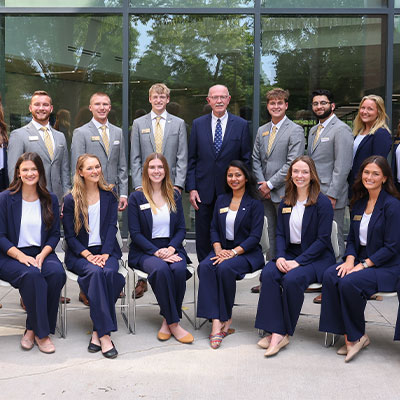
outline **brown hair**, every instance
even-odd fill
[[[165,157],[160,153],[151,153],[146,159],[143,166],[142,177],[142,184],[143,192],[151,207],[153,213],[157,214],[157,207],[154,202],[152,198],[153,190],[149,176],[148,172],[149,164],[153,159],[158,159],[162,162],[165,174],[162,184],[161,189],[163,197],[166,201],[170,212],[176,212],[176,205],[174,197],[174,190],[170,175],[168,163]]]
[[[291,164],[287,173],[285,180],[286,184],[285,189],[285,195],[284,199],[285,204],[291,206],[295,206],[297,201],[297,188],[292,179],[292,173],[293,167],[297,162],[301,161],[307,164],[310,170],[310,183],[308,193],[308,198],[305,206],[310,206],[316,204],[318,199],[318,196],[320,192],[320,187],[319,178],[316,169],[315,164],[311,157],[303,155],[296,158]]]
[[[36,186],[36,188],[40,201],[42,214],[42,218],[48,231],[51,227],[54,219],[54,216],[52,206],[52,202],[50,194],[46,187],[46,182],[45,171],[44,166],[42,160],[38,154],[34,152],[26,152],[21,155],[18,159],[15,166],[13,180],[9,187],[11,194],[15,194],[23,189],[23,185],[19,171],[21,164],[26,161],[32,161],[35,165],[38,171],[39,175],[39,180]]]
[[[282,99],[287,103],[290,95],[289,91],[281,88],[275,88],[271,90],[270,90],[266,93],[267,105],[271,99]]]
[[[111,105],[111,100],[109,96],[109,95],[105,94],[107,93],[101,92],[97,92],[93,94],[92,94],[90,98],[89,103],[90,104],[94,96],[105,97],[107,97],[109,100]]]
[[[52,100],[50,96],[46,91],[42,90],[37,90],[39,91],[35,91],[32,95],[31,99],[31,103],[34,96],[45,96],[49,97],[50,101],[50,104],[52,104]]]

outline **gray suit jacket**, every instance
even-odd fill
[[[272,123],[270,122],[260,127],[257,133],[253,149],[252,157],[253,163],[253,171],[256,175],[257,181],[270,181],[273,186],[271,193],[271,200],[276,203],[280,202],[285,192],[285,186],[284,181],[291,162],[297,157],[304,154],[305,144],[305,138],[303,129],[298,125],[286,118],[277,133],[269,157],[267,154],[268,145]]]
[[[166,157],[170,170],[170,175],[173,185],[183,188],[185,187],[188,157],[187,134],[184,120],[168,113],[165,125],[163,140],[162,153]],[[142,169],[144,162],[148,155],[156,151],[153,128],[152,127],[151,114],[149,113],[133,121],[131,136],[131,169],[133,185],[135,188],[142,185]]]
[[[314,160],[320,181],[322,193],[336,199],[336,208],[341,208],[345,207],[347,203],[348,189],[347,177],[352,166],[353,154],[353,136],[350,127],[335,116],[333,118],[322,132],[317,142],[314,151],[312,147],[317,129],[317,125],[312,128],[309,135],[307,154]]]
[[[125,143],[123,134],[121,129],[109,123],[109,139],[110,147],[109,155],[107,156],[102,138],[92,120],[86,124],[74,130],[72,139],[71,152],[71,166],[72,174],[75,174],[76,163],[79,156],[85,153],[93,154],[98,157],[102,166],[102,170],[105,180],[109,183],[115,185],[119,195],[128,195],[128,184],[127,161],[125,154]]]
[[[54,149],[54,157],[51,161],[48,151],[40,134],[31,122],[22,127],[11,132],[8,147],[8,171],[10,182],[13,180],[15,165],[19,157],[26,152],[36,152],[41,158],[44,165],[48,190],[56,195],[61,205],[63,195],[69,191],[70,187],[70,181],[69,158],[67,146],[65,137],[63,133],[51,128],[55,146]]]

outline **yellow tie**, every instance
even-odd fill
[[[269,156],[271,152],[272,146],[276,137],[277,129],[277,128],[275,125],[272,129],[271,136],[270,134],[267,150],[267,155]]]
[[[39,129],[43,131],[44,141],[45,145],[47,149],[51,160],[53,160],[54,154],[54,150],[52,141],[48,130],[47,127],[42,127]]]
[[[320,136],[321,130],[323,129],[323,125],[321,124],[319,124],[317,129],[313,143],[313,147],[312,150],[314,150],[316,146],[318,140]]]
[[[154,139],[155,137],[156,152],[158,153],[162,153],[163,137],[163,132],[161,124],[160,125],[161,116],[157,116],[156,119],[155,132]]]
[[[108,136],[106,130],[106,125],[102,125],[101,128],[101,134],[104,145],[106,151],[107,157],[109,154],[109,141]]]

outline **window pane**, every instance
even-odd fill
[[[173,8],[186,7],[205,7],[224,8],[247,7],[254,7],[254,0],[227,0],[223,2],[219,0],[130,0],[130,7],[169,7]]]
[[[358,104],[363,95],[372,93],[385,97],[385,49],[384,28],[381,18],[357,17],[315,17],[275,18],[263,17],[262,22],[261,109],[261,122],[267,121],[265,93],[272,85],[291,90],[288,115],[304,127],[307,133],[309,128],[316,123],[311,112],[310,93],[313,89],[322,88],[330,89],[335,96],[338,116],[350,123],[354,119]]]
[[[387,7],[387,0],[317,0],[319,1],[311,0],[261,0],[261,6],[271,8],[317,8],[350,8]]]
[[[400,125],[399,127],[400,119],[400,16],[395,16],[394,43],[394,70],[393,68],[394,73],[393,98],[392,96],[393,104],[393,114],[392,123],[393,133],[400,137]]]
[[[230,112],[243,116],[250,121],[252,117],[253,81],[253,55],[254,49],[253,18],[242,16],[213,16],[166,15],[156,16],[131,17],[130,92],[130,121],[150,111],[151,107],[148,101],[148,91],[151,85],[157,82],[164,82],[171,90],[171,100],[166,110],[184,119],[189,130],[193,119],[210,112],[206,102],[208,88],[215,83],[225,84],[229,89],[232,96],[229,108]],[[189,210],[189,205],[186,200],[185,205],[186,222],[189,230],[194,230],[193,224],[194,212]]]
[[[122,0],[63,0],[35,0],[34,2],[31,0],[0,0],[0,5],[7,7],[122,7]]]

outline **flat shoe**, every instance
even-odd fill
[[[20,341],[21,347],[22,349],[27,351],[31,350],[34,346],[34,342],[29,339],[26,336],[25,338],[26,331],[26,329],[22,338],[21,339],[21,343]]]
[[[340,355],[347,355],[347,346],[345,343],[344,345],[340,347],[337,351],[337,354]]]
[[[35,342],[38,347],[40,351],[46,354],[50,354],[55,352],[55,348],[54,344],[50,341],[50,343],[46,344],[41,344],[39,343],[39,339],[36,335],[35,337]]]
[[[322,294],[321,294],[317,296],[313,299],[313,303],[316,304],[321,304],[322,302]]]
[[[91,339],[90,339],[88,347],[88,351],[91,353],[96,353],[100,351],[101,351],[101,346],[100,346],[96,344],[91,342]]]
[[[67,304],[69,304],[71,300],[69,297],[65,297],[65,299],[62,295],[60,298],[60,303],[64,303],[65,302]]]
[[[111,349],[105,352],[102,352],[103,356],[106,358],[113,359],[117,357],[118,355],[118,353],[113,342],[111,342],[113,346]]]
[[[235,329],[233,328],[228,328],[228,331],[223,331],[219,332],[223,335],[224,339],[225,337],[235,333]]]
[[[157,339],[161,341],[165,341],[170,339],[171,337],[171,333],[164,333],[160,331],[159,331],[157,335]]]
[[[271,347],[270,345],[264,355],[266,357],[268,357],[276,355],[280,350],[282,348],[289,344],[289,339],[287,334],[277,345]]]
[[[264,349],[268,349],[268,348],[270,344],[272,335],[268,335],[259,340],[257,344],[260,347]]]
[[[209,336],[210,344],[211,348],[216,349],[218,349],[220,346],[224,337],[220,332],[215,335],[211,335]]]
[[[347,355],[345,359],[346,363],[352,360],[359,352],[361,350],[370,344],[370,341],[367,335],[363,335],[357,343],[350,347],[351,348],[347,350]]]
[[[194,342],[194,336],[193,338],[192,334],[189,333],[183,337],[178,339],[178,338],[175,337],[175,339],[181,343],[186,344],[190,344]]]
[[[78,300],[84,304],[84,305],[89,306],[89,301],[85,294],[82,292],[80,292],[79,295]]]

